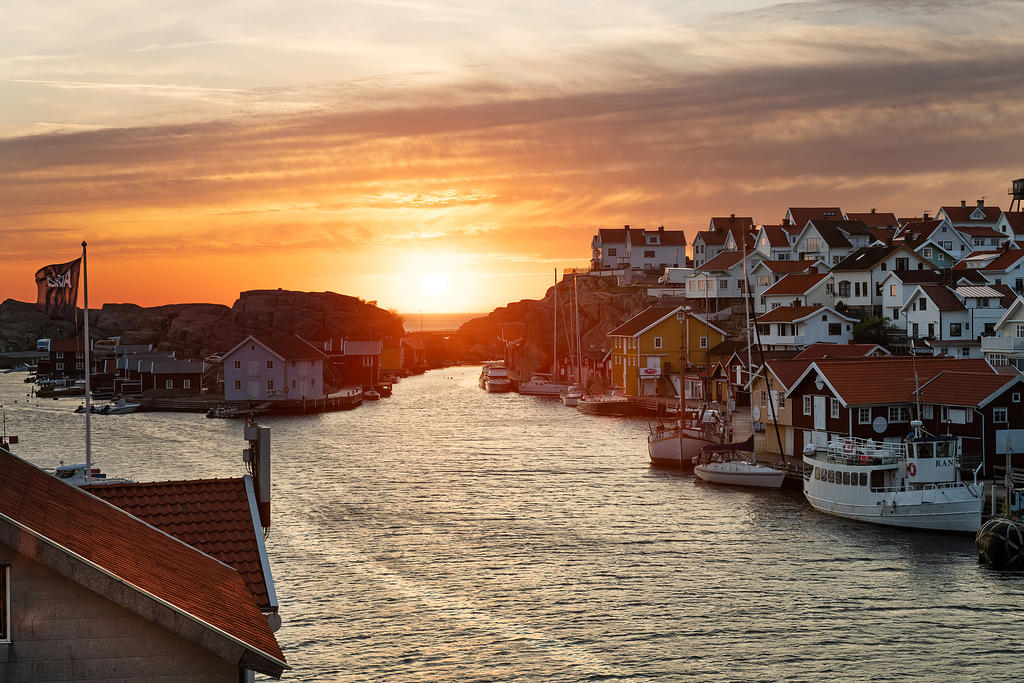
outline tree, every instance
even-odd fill
[[[884,347],[888,347],[892,330],[892,324],[887,318],[882,317],[864,320],[853,327],[853,338],[855,343],[868,343],[880,345]]]

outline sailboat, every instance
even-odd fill
[[[736,486],[780,489],[785,479],[785,471],[757,463],[753,432],[753,412],[751,418],[751,435],[748,441],[740,444],[729,444],[717,449],[707,448],[694,465],[694,472],[701,479],[709,482]],[[746,298],[748,366],[750,369],[751,326],[750,322],[749,287]],[[744,282],[746,286],[746,254],[744,241],[743,265],[744,269]],[[738,455],[743,450],[751,454],[749,460]],[[771,408],[774,416],[774,402]]]
[[[553,340],[552,370],[550,375],[545,373],[532,373],[530,380],[520,382],[518,386],[518,393],[528,395],[537,395],[558,396],[567,389],[566,385],[556,381],[557,373],[557,327],[558,305],[558,276],[556,267],[555,272],[554,301]]]

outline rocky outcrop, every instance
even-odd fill
[[[547,371],[551,368],[554,300],[555,287],[551,287],[542,300],[522,300],[497,309],[487,316],[469,321],[460,327],[454,338],[462,358],[480,360],[504,357],[504,346],[498,341],[503,324],[516,323],[522,325],[523,340],[517,351],[517,373],[525,375],[535,371]],[[609,348],[608,332],[656,301],[642,288],[619,288],[612,278],[581,276],[577,282],[581,344],[585,357],[600,359]],[[558,354],[567,354],[569,346],[567,328],[573,321],[573,281],[569,278],[558,283]]]
[[[96,339],[119,335],[126,344],[152,344],[157,348],[176,351],[180,357],[202,357],[216,351],[225,351],[241,341],[246,335],[277,332],[296,333],[313,342],[319,342],[331,337],[400,337],[404,335],[401,319],[397,315],[354,297],[328,292],[302,292],[283,290],[254,290],[241,293],[232,307],[201,303],[143,307],[133,304],[106,304],[100,309],[90,309],[90,337]],[[79,334],[84,324],[81,311],[77,322],[53,320],[35,309],[34,305],[9,299],[0,304],[0,345],[9,350],[34,349],[37,338],[65,338]]]

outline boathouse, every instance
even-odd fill
[[[250,336],[223,355],[225,400],[269,401],[320,398],[326,395],[324,383],[327,355],[297,334],[285,335]]]

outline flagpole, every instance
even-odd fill
[[[92,462],[91,453],[91,444],[90,365],[89,313],[88,304],[88,284],[86,251],[87,243],[83,240],[82,245],[83,252],[82,257],[83,291],[84,315],[84,338],[85,398],[86,451],[86,484],[91,483]]]

